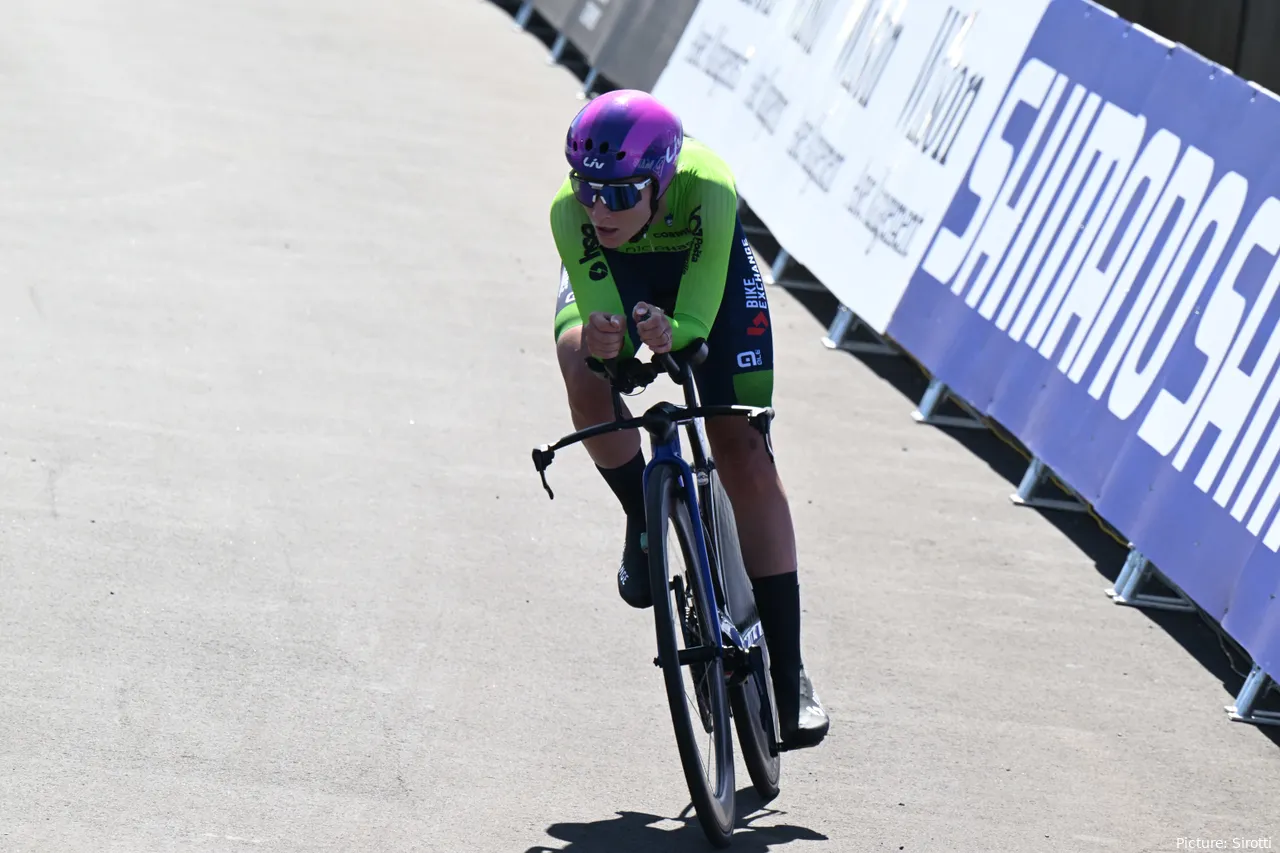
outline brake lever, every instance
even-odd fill
[[[764,437],[768,437],[772,422],[775,413],[767,408],[757,413],[748,416],[749,423]]]
[[[764,442],[766,451],[772,463],[776,464],[776,458],[772,447],[770,431],[774,413],[769,407],[757,414],[748,416],[748,423],[759,432]]]
[[[532,453],[534,465],[540,476],[542,484],[549,496],[549,499],[554,500],[554,494],[549,486],[546,477],[546,470],[554,460],[555,453],[544,445],[533,449]]]

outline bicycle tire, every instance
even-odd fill
[[[678,615],[675,611],[671,593],[681,585],[672,581],[667,554],[667,524],[674,527],[689,577],[689,590],[701,624],[713,626],[713,643],[721,644],[718,615],[710,613],[709,599],[699,565],[689,506],[678,482],[679,470],[663,464],[650,471],[646,497],[649,557],[659,664],[662,670],[681,763],[693,805],[708,840],[717,847],[728,847],[736,817],[733,742],[728,694],[725,681],[723,657],[717,656],[705,665],[717,776],[713,784],[704,771],[682,671],[677,642]]]
[[[757,793],[766,804],[778,796],[780,788],[781,757],[773,745],[776,717],[766,644],[762,638],[758,647],[758,659],[753,655],[751,674],[743,681],[729,689],[730,703],[744,763]],[[770,723],[764,722],[767,714]]]
[[[781,757],[776,748],[776,716],[767,643],[762,635],[751,652],[749,672],[729,687],[730,704],[742,756],[755,790],[765,804],[775,799],[779,792]],[[703,487],[701,505],[704,528],[712,527],[719,559],[714,559],[717,594],[725,597],[733,620],[740,630],[749,630],[759,617],[752,587],[743,562],[734,512],[718,474],[712,470],[708,484]],[[708,513],[713,506],[714,519]]]

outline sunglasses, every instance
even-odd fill
[[[597,198],[601,199],[609,210],[616,212],[632,209],[639,203],[642,189],[653,181],[649,177],[637,183],[601,183],[587,181],[571,173],[570,180],[574,195],[581,204],[588,208],[593,207]]]

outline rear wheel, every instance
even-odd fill
[[[759,635],[751,649],[743,671],[730,676],[728,692],[740,749],[755,790],[765,803],[773,799],[779,794],[780,760],[776,745],[776,716],[767,643],[762,632],[752,584],[743,562],[735,514],[717,473],[713,470],[700,502],[704,528],[715,528],[718,554],[717,594],[723,596],[735,624],[749,637]]]
[[[694,808],[709,840],[718,847],[728,846],[735,817],[735,786],[729,702],[724,676],[724,664],[718,614],[713,613],[697,557],[698,552],[688,504],[679,481],[679,470],[662,464],[650,470],[647,489],[648,544],[659,664],[663,671],[679,754]]]
[[[755,789],[764,802],[769,802],[779,794],[780,755],[776,750],[776,720],[767,646],[762,636],[758,645],[752,648],[749,671],[745,679],[729,689],[732,712],[744,761]]]

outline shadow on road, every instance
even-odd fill
[[[523,853],[649,853],[660,850],[666,853],[705,853],[712,848],[690,808],[674,819],[683,825],[675,829],[663,829],[655,825],[673,819],[642,813],[623,811],[615,818],[588,823],[560,823],[549,826],[546,831],[549,836],[569,845],[561,847],[533,846]],[[794,841],[827,841],[826,836],[808,828],[785,824],[754,827],[753,822],[784,813],[762,807],[753,789],[738,791],[739,821],[731,844],[735,853],[771,853]]]
[[[1010,512],[1037,512],[1072,541],[1092,562],[1104,582],[1098,585],[1099,604],[1114,606],[1103,592],[1115,582],[1127,557],[1127,539],[1091,513],[1020,507],[1008,502],[1009,495],[1016,491],[1032,456],[1015,438],[995,426],[984,430],[922,425],[917,428],[940,430],[981,460],[1011,485],[1006,494],[974,495],[975,501],[1005,501]],[[1231,704],[1242,687],[1251,664],[1249,655],[1203,613],[1192,614],[1141,608],[1133,608],[1180,645],[1223,685],[1225,704]],[[930,380],[924,368],[906,356],[841,351],[843,356],[855,358],[905,397],[903,422],[924,394]],[[789,290],[823,328],[829,327],[839,308],[839,301],[828,291]],[[754,241],[761,256],[772,260],[779,246],[767,235]],[[1256,706],[1260,710],[1280,711],[1280,695],[1274,690]],[[1257,726],[1259,732],[1280,747],[1280,726]],[[1068,498],[1069,494],[1048,484],[1036,493],[1046,498]],[[814,280],[803,268],[796,267],[783,276],[789,280]],[[961,408],[953,404],[939,409],[938,414],[963,415]],[[1156,583],[1146,591],[1164,595],[1171,593]],[[747,212],[743,221],[754,221]]]

